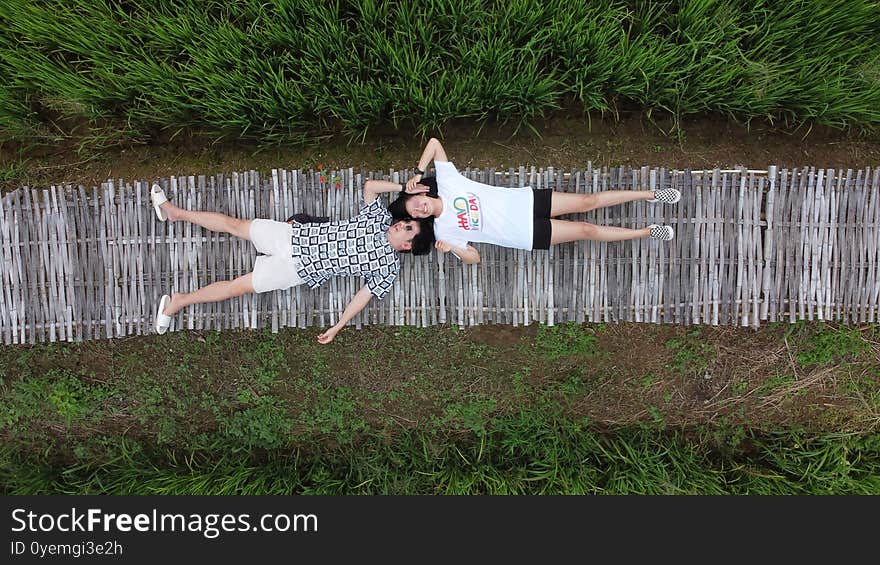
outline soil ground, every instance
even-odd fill
[[[680,134],[666,135],[673,125],[650,121],[637,115],[614,121],[555,117],[537,125],[534,129],[457,122],[435,135],[442,140],[450,158],[460,167],[553,166],[559,168],[582,167],[590,160],[596,166],[658,166],[681,169],[730,168],[741,165],[754,169],[765,169],[768,165],[789,168],[813,166],[819,168],[857,168],[880,165],[880,133],[868,134],[850,133],[818,127],[783,130],[765,124],[749,125],[709,118],[688,120],[681,124]],[[114,148],[100,152],[84,149],[74,140],[52,148],[24,150],[14,143],[0,144],[0,169],[6,169],[4,188],[8,190],[24,184],[35,186],[70,183],[92,186],[109,179],[151,179],[173,175],[210,174],[254,169],[266,172],[275,167],[298,168],[323,167],[374,170],[413,168],[419,156],[425,140],[406,132],[376,130],[361,142],[351,142],[338,136],[306,147],[278,147],[264,148],[233,143],[216,144],[196,135],[183,133],[172,140]]]
[[[495,398],[499,406],[523,400],[523,389],[558,395],[573,412],[606,426],[626,425],[644,421],[693,426],[723,422],[769,429],[780,427],[850,431],[876,430],[880,425],[880,334],[877,324],[842,328],[813,323],[769,326],[758,331],[742,328],[691,328],[642,324],[623,324],[582,328],[583,334],[543,334],[540,327],[438,328],[415,332],[406,348],[399,343],[409,335],[399,328],[348,329],[327,347],[314,344],[319,329],[282,331],[284,365],[291,376],[310,373],[327,387],[343,386],[366,399],[381,395],[383,412],[405,427],[426,420],[450,405],[478,397]],[[670,124],[657,124],[638,116],[614,122],[553,118],[537,127],[537,132],[487,125],[475,136],[476,124],[454,124],[441,136],[450,158],[462,167],[554,166],[566,167],[631,165],[697,169],[743,165],[762,169],[774,164],[782,168],[873,168],[880,165],[880,137],[813,128],[787,132],[764,125],[745,125],[714,119],[685,121],[681,137],[662,133]],[[399,132],[375,132],[357,145],[338,138],[306,147],[259,148],[233,144],[213,145],[195,136],[181,136],[172,143],[120,147],[99,153],[77,153],[73,141],[65,147],[24,150],[8,143],[0,147],[0,168],[6,171],[4,189],[66,183],[93,186],[110,178],[137,179],[273,168],[350,167],[374,170],[414,167],[424,140]],[[128,366],[157,367],[156,386],[168,368],[166,336],[151,336],[72,348],[62,357],[98,380],[119,381]],[[197,366],[191,377],[201,390],[205,375],[217,375],[215,393],[222,394],[227,369],[248,366],[249,352],[261,345],[252,332],[226,332],[218,339],[228,345],[213,358],[198,359],[206,337],[196,332],[180,332],[190,364]],[[429,351],[427,343],[442,343],[466,362],[454,373],[442,373],[443,356]],[[24,348],[0,348],[8,368],[27,357]],[[120,406],[120,413],[137,412],[136,383],[117,383],[120,390],[133,387],[131,406]],[[37,355],[50,371],[56,353],[38,348]],[[393,359],[376,358],[375,351],[390,349]],[[287,384],[277,383],[276,392],[284,398]],[[404,400],[394,396],[394,390],[412,393]],[[595,337],[583,351],[582,335]]]

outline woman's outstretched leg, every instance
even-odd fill
[[[551,219],[551,245],[574,241],[588,240],[597,241],[616,241],[629,240],[649,237],[668,241],[674,237],[674,232],[671,227],[654,225],[639,229],[635,229],[611,226],[602,226],[584,222],[579,222]]]
[[[677,203],[680,198],[680,192],[675,189],[665,189],[656,191],[648,190],[614,190],[588,194],[571,193],[554,191],[551,196],[551,207],[550,216],[554,217],[565,214],[582,213],[597,209],[635,201],[657,201],[667,203]]]

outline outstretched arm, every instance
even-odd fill
[[[419,160],[417,166],[418,170],[424,171],[433,160],[444,161],[448,160],[444,149],[438,140],[432,137],[427,143]],[[409,185],[415,186],[421,179],[423,175],[417,174],[407,182],[407,188],[413,188]]]
[[[404,188],[399,184],[384,180],[375,180],[371,179],[366,181],[364,184],[364,200],[366,204],[371,204],[377,197],[380,193],[399,192]]]
[[[482,260],[477,249],[467,243],[464,248],[455,247],[444,241],[438,241],[434,244],[436,249],[442,252],[451,252],[466,264],[473,264],[478,263]]]
[[[345,309],[339,321],[335,325],[319,335],[317,340],[322,344],[326,344],[332,341],[340,330],[351,320],[367,306],[373,296],[366,284],[356,293]]]
[[[426,192],[430,189],[422,185],[416,186],[403,185],[384,180],[371,180],[365,181],[364,188],[364,199],[366,204],[369,204],[377,198],[378,194],[392,192],[406,192],[410,194],[417,194]]]

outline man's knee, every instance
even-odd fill
[[[233,296],[240,296],[245,294],[254,293],[255,291],[253,283],[253,273],[249,273],[232,280],[231,283],[230,289]]]
[[[238,237],[245,239],[250,239],[250,230],[251,220],[248,220],[230,217],[230,232]]]

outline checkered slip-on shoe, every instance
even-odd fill
[[[681,197],[681,194],[679,190],[671,188],[654,191],[655,198],[646,201],[651,203],[661,202],[667,204],[674,204],[680,201]]]
[[[673,228],[667,225],[658,225],[654,224],[649,226],[650,230],[650,238],[659,240],[664,241],[669,241],[673,239],[675,234]]]

